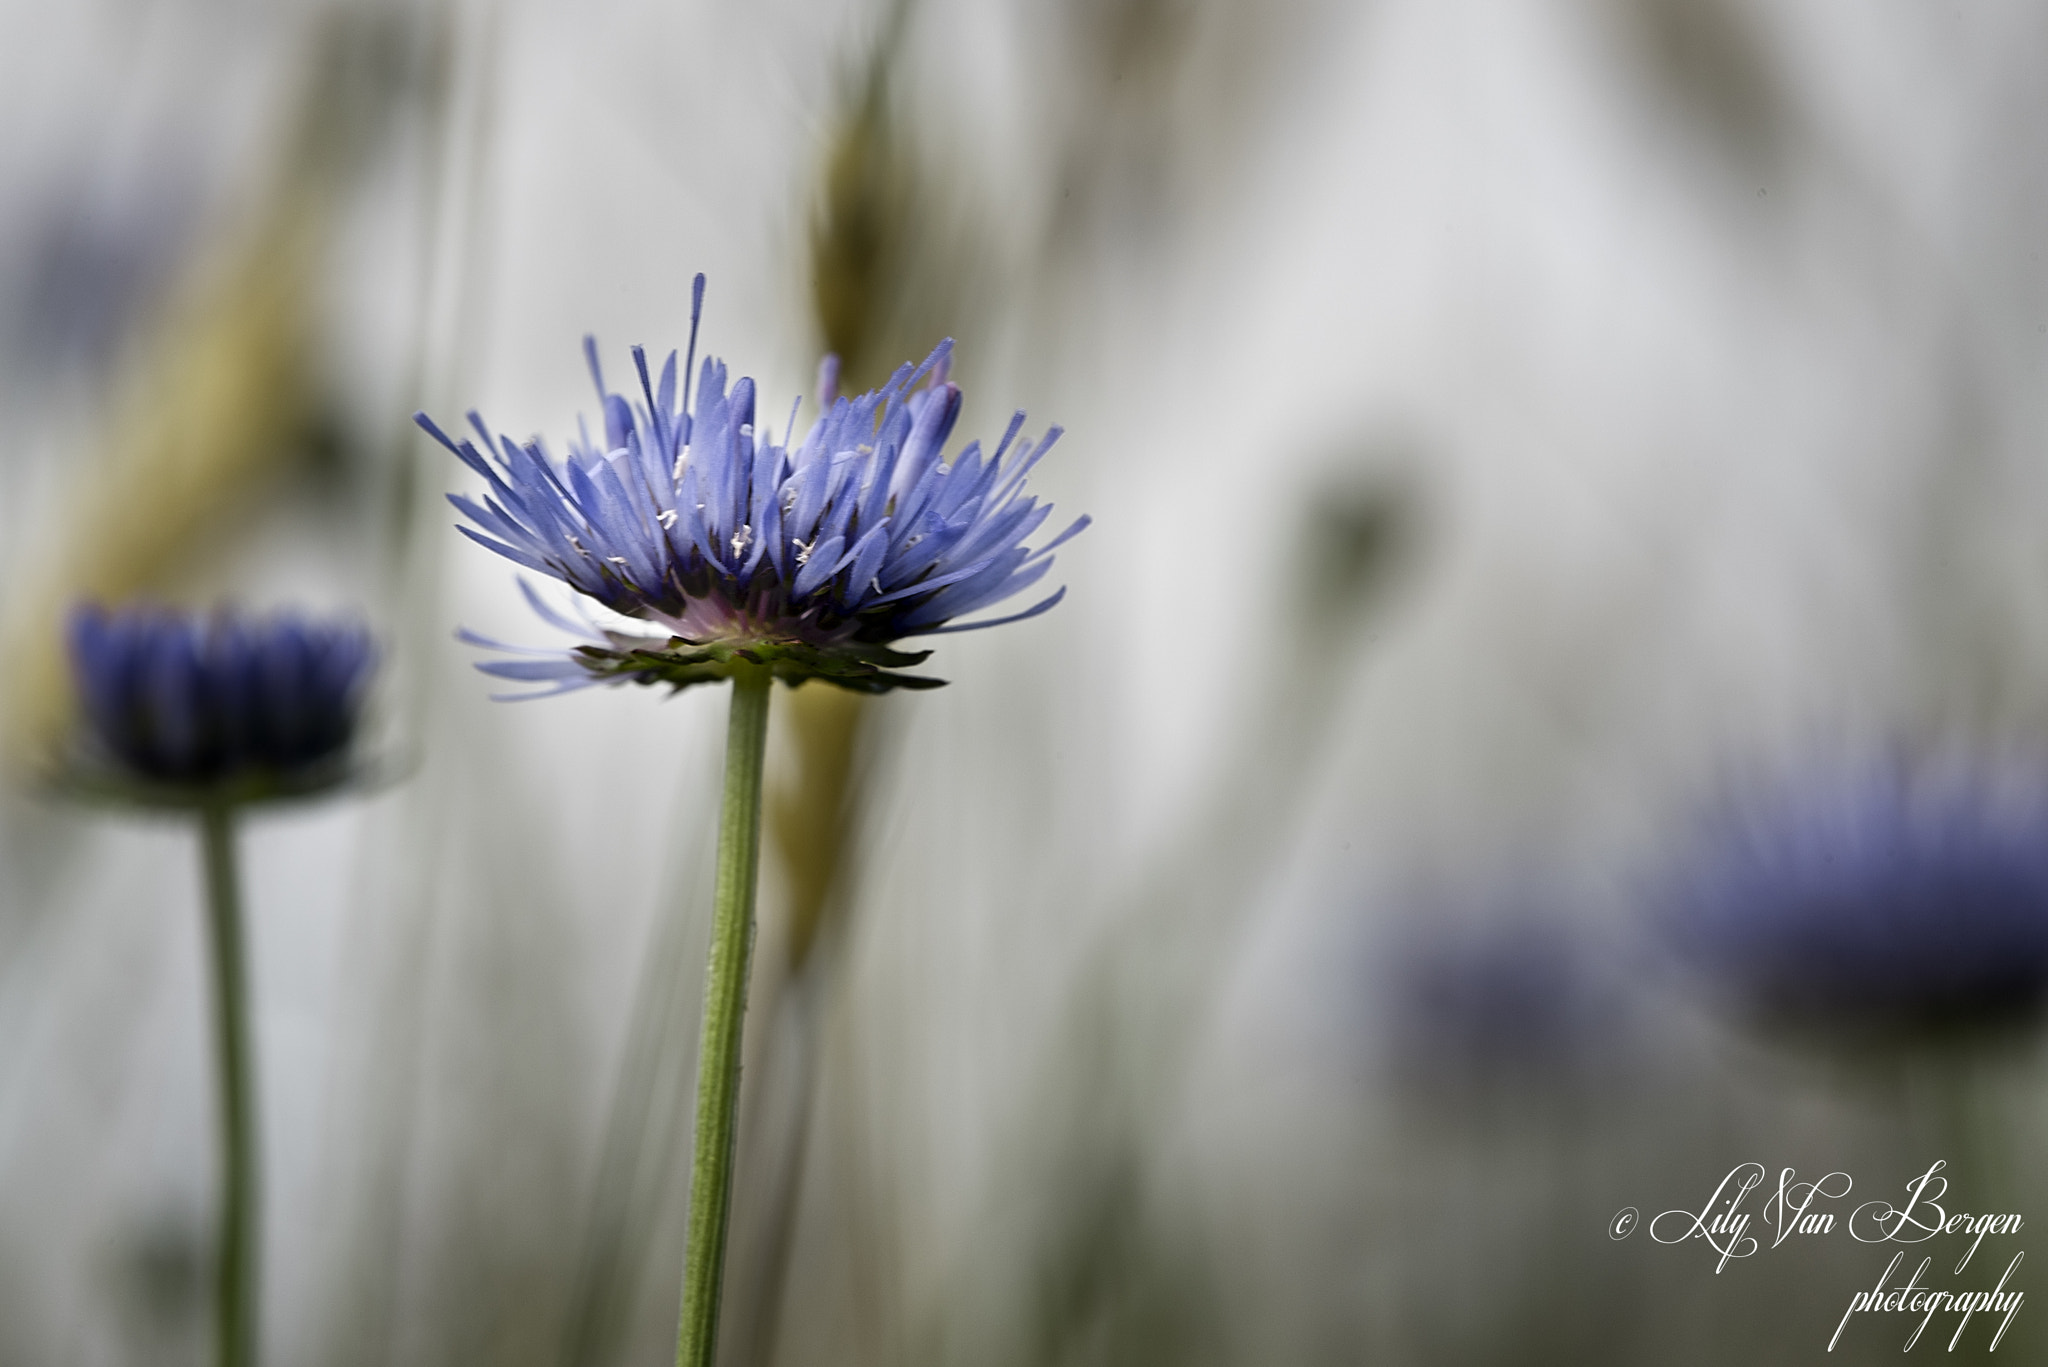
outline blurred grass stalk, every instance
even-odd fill
[[[731,1363],[773,1361],[813,1124],[824,995],[846,934],[852,866],[849,831],[866,801],[873,764],[859,762],[875,738],[869,698],[813,684],[793,691],[786,709],[788,766],[769,794],[770,836],[787,888],[783,976],[772,992],[771,1038],[762,1040],[762,1055],[793,1074],[754,1089],[749,1101],[748,1140],[758,1176],[743,1189],[751,1204],[743,1236],[735,1241]],[[812,306],[823,351],[838,357],[841,392],[858,393],[877,387],[903,358],[920,354],[941,336],[966,331],[959,253],[940,249],[931,236],[954,230],[892,96],[916,0],[889,0],[856,76],[846,80],[838,126],[825,160],[809,240]]]
[[[1102,938],[1078,972],[1072,1009],[1047,1047],[1031,1114],[1044,1118],[1000,1168],[1025,1175],[1013,1188],[1032,1193],[1030,1207],[991,1210],[990,1224],[1021,1217],[1031,1222],[1021,1306],[1022,1339],[1011,1348],[1017,1363],[1202,1361],[1223,1336],[1228,1312],[1220,1276],[1161,1202],[1152,1165],[1168,1149],[1195,1059],[1266,878],[1315,782],[1348,685],[1368,660],[1371,635],[1417,548],[1419,513],[1412,490],[1392,481],[1307,498],[1292,584],[1278,599],[1303,605],[1290,633],[1276,639],[1267,704],[1247,708],[1249,719],[1220,758],[1211,795],[1164,857],[1130,887],[1109,894]]]
[[[29,557],[9,607],[6,657],[11,673],[6,737],[9,760],[34,766],[66,731],[71,703],[59,629],[64,612],[78,598],[114,601],[160,585],[184,565],[203,540],[256,500],[310,422],[314,396],[307,346],[312,307],[309,277],[326,235],[326,187],[290,173],[240,244],[169,308],[116,395],[100,467],[84,481],[74,510]]]
[[[38,767],[67,731],[72,703],[59,626],[71,603],[161,592],[263,501],[318,430],[327,396],[316,348],[321,278],[337,223],[362,168],[407,106],[395,84],[416,73],[423,29],[409,9],[336,3],[315,21],[298,87],[303,93],[289,118],[267,186],[225,237],[191,260],[173,297],[124,354],[94,470],[80,480],[74,506],[23,557],[5,613],[6,713],[0,720],[0,751],[16,769]]]

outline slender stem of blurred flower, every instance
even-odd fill
[[[234,809],[229,803],[210,803],[202,809],[202,830],[215,1008],[221,1158],[216,1305],[217,1360],[222,1367],[252,1367],[256,1359],[258,1194],[245,947],[235,855]]]
[[[1918,1066],[1931,1071],[1939,1129],[1933,1150],[1924,1161],[1916,1156],[1922,1167],[1936,1157],[1947,1161],[1946,1179],[1959,1191],[1967,1191],[1984,1209],[2001,1208],[1982,1198],[1997,1183],[1987,1158],[1981,1101],[1976,1084],[1977,1069],[1966,1051],[1937,1051]]]
[[[771,676],[763,669],[735,674],[728,731],[725,778],[716,879],[715,917],[701,1040],[685,1269],[677,1357],[678,1367],[709,1367],[713,1363],[729,1212],[740,1075],[742,1029],[754,931],[753,914],[758,871],[764,761]]]

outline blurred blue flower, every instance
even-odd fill
[[[74,779],[111,784],[134,795],[170,800],[243,800],[316,791],[347,777],[350,747],[377,653],[365,627],[352,622],[314,622],[289,612],[251,618],[225,607],[200,615],[147,604],[114,609],[82,604],[69,622],[70,656],[85,726]]]
[[[1897,759],[1717,813],[1677,883],[1666,914],[1676,947],[1741,1007],[1767,1023],[1852,1036],[1894,1036],[2024,1021],[2048,998],[2048,782],[1980,769],[1936,768]]]
[[[470,643],[531,657],[479,665],[496,677],[552,685],[534,697],[605,682],[689,684],[727,677],[737,662],[766,666],[790,683],[813,677],[865,692],[940,683],[891,671],[927,656],[888,649],[899,638],[997,625],[1044,613],[1062,598],[1063,589],[1012,616],[961,625],[952,619],[1002,601],[1038,582],[1051,567],[1053,549],[1088,525],[1085,516],[1035,551],[1025,544],[1052,510],[1022,492],[1027,474],[1060,435],[1017,443],[1025,415],[1017,413],[992,453],[972,441],[948,463],[942,453],[961,409],[961,392],[944,378],[952,343],[943,341],[920,366],[902,366],[882,389],[851,399],[833,397],[829,365],[821,387],[824,410],[799,443],[781,444],[756,424],[754,382],[707,358],[698,377],[693,410],[689,388],[703,278],[698,277],[689,354],[679,374],[674,352],[654,379],[641,348],[632,349],[640,383],[637,403],[607,390],[592,339],[584,347],[603,412],[602,442],[584,425],[559,463],[538,438],[522,446],[469,415],[477,440],[455,441],[422,413],[416,421],[488,482],[483,501],[451,494],[451,500],[474,524],[464,534],[520,565],[552,576],[616,614],[666,628],[662,635],[610,630],[554,612],[521,582],[537,613],[580,640],[569,650],[526,650],[463,633]],[[792,407],[784,443],[796,430]]]
[[[1553,1087],[1575,1075],[1615,1061],[1615,1032],[1623,1017],[1623,1003],[1588,942],[1551,919],[1522,916],[1464,930],[1430,924],[1394,949],[1385,1001],[1395,1062],[1412,1081],[1441,1089],[1499,1084]]]

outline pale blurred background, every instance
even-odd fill
[[[1066,603],[1026,625],[938,640],[939,692],[857,703],[782,693],[723,1360],[735,1364],[1807,1363],[1883,1258],[1840,1239],[1738,1267],[1606,1233],[1615,1208],[1695,1206],[1735,1162],[1853,1172],[1860,1192],[1898,1196],[1948,1131],[1910,1069],[1846,1072],[1736,1029],[1657,950],[1642,905],[1696,803],[1733,777],[1904,742],[2026,758],[2048,732],[2048,11],[2029,0],[1008,0],[788,3],[13,0],[0,6],[0,705],[17,774],[64,724],[56,618],[80,594],[360,608],[387,647],[372,733],[383,786],[248,827],[267,1180],[267,1359],[294,1367],[660,1363],[671,1354],[723,697],[611,691],[496,705],[453,628],[543,642],[505,563],[456,536],[442,495],[470,478],[409,426],[415,407],[561,440],[592,406],[578,345],[680,347],[694,272],[709,274],[704,343],[786,405],[832,347],[861,385],[955,335],[967,435],[996,436],[1014,407],[1070,432],[1033,482],[1096,526],[1059,553]],[[64,807],[20,781],[0,801],[0,1365],[206,1362],[212,1158],[195,850],[179,825]],[[1985,1161],[1959,1178],[1965,1207],[2042,1213],[2048,1078],[2030,1045],[1971,1065]]]

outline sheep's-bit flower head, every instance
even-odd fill
[[[1708,825],[1703,846],[1676,885],[1666,923],[1677,947],[1755,1018],[1800,1033],[1868,1041],[1951,1036],[2024,1023],[2048,1000],[2048,781],[1985,771],[1893,761],[1749,806],[1724,808]]]
[[[1011,616],[961,625],[952,619],[1002,601],[1038,582],[1051,567],[1053,549],[1087,525],[1085,517],[1036,550],[1025,544],[1052,511],[1022,491],[1027,474],[1060,434],[1020,443],[1021,411],[991,453],[972,441],[949,461],[942,454],[962,406],[960,390],[944,379],[952,343],[944,342],[919,366],[904,365],[882,389],[850,399],[836,397],[830,364],[821,375],[821,413],[797,442],[793,407],[781,443],[756,423],[754,382],[707,358],[690,393],[697,315],[693,309],[690,351],[679,372],[674,352],[655,377],[639,347],[633,351],[640,389],[634,401],[607,390],[592,339],[584,347],[604,415],[601,437],[584,425],[558,462],[538,438],[525,444],[497,436],[472,412],[475,439],[454,440],[422,413],[418,423],[487,482],[484,498],[450,497],[474,525],[459,530],[521,566],[552,576],[611,612],[663,629],[659,635],[571,620],[521,585],[538,614],[580,640],[571,650],[529,650],[462,633],[470,643],[529,657],[478,666],[497,677],[549,685],[530,698],[600,683],[637,682],[683,687],[762,667],[791,684],[814,678],[857,691],[936,686],[942,681],[897,672],[930,654],[892,649],[900,638],[998,625],[1043,613],[1061,599],[1064,589]]]
[[[1411,1080],[1449,1096],[1463,1089],[1525,1086],[1547,1090],[1620,1062],[1624,1004],[1594,956],[1593,947],[1550,919],[1523,916],[1461,932],[1452,924],[1417,932],[1390,955],[1390,977],[1382,992],[1396,1064]]]
[[[350,750],[377,651],[360,623],[314,621],[289,612],[247,617],[227,607],[194,614],[147,604],[110,609],[90,604],[75,608],[69,623],[69,647],[83,724],[64,778],[75,789],[158,804],[178,805],[310,795],[352,777]]]

